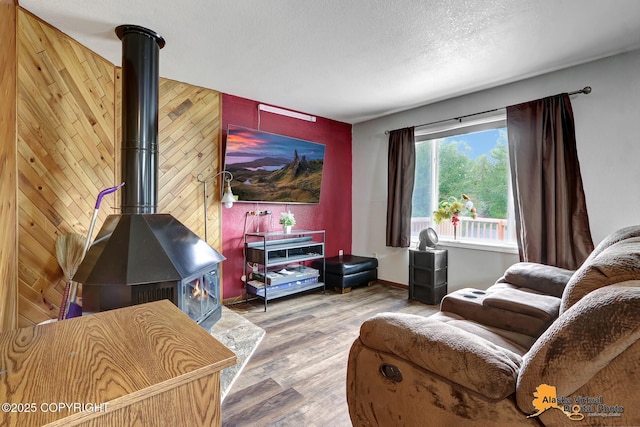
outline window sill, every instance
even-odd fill
[[[479,242],[475,241],[465,240],[440,239],[438,243],[438,247],[447,248],[459,248],[503,253],[518,254],[518,249],[515,244]],[[417,247],[417,241],[412,242],[412,247]]]

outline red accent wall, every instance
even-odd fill
[[[294,213],[296,220],[294,228],[307,229],[326,229],[325,253],[327,257],[336,256],[341,248],[345,254],[351,253],[352,219],[351,203],[352,199],[352,125],[318,117],[315,123],[262,111],[258,114],[259,102],[230,95],[222,94],[223,143],[226,142],[226,131],[229,124],[233,124],[319,143],[325,144],[325,158],[320,199],[320,203],[312,205],[260,203],[235,203],[232,208],[222,208],[222,250],[227,259],[223,264],[223,298],[227,300],[244,294],[244,287],[240,277],[244,274],[243,244],[246,219],[247,231],[255,231],[259,225],[260,231],[277,230],[281,228],[279,223],[280,213],[289,210]],[[246,216],[247,212],[255,210],[270,210],[272,215],[263,217]]]

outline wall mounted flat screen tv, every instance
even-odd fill
[[[234,125],[228,125],[225,158],[225,169],[233,174],[232,190],[240,202],[291,203],[319,203],[325,152],[325,146],[321,144]]]

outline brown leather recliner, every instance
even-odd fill
[[[603,240],[578,270],[572,272],[551,267],[519,263],[511,267],[497,283],[475,299],[463,296],[475,290],[466,289],[444,299],[438,314],[428,317],[396,313],[379,314],[365,322],[350,351],[347,373],[347,399],[353,426],[487,426],[640,425],[640,408],[637,404],[637,388],[640,381],[640,226],[619,230]]]

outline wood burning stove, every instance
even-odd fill
[[[194,279],[188,281],[184,281],[180,287],[182,289],[181,296],[181,300],[178,304],[182,311],[198,323],[206,322],[212,324],[220,318],[221,314],[221,305],[219,299],[219,291],[220,281],[217,268]]]
[[[121,214],[108,217],[74,276],[74,280],[83,284],[83,311],[101,311],[168,298],[193,319],[206,328],[220,318],[221,308],[220,302],[219,265],[225,258],[170,214],[157,214],[158,158],[158,65],[159,49],[165,45],[164,39],[151,30],[133,25],[124,25],[116,28],[116,34],[122,41],[123,50],[122,69],[122,181],[126,182],[121,192]]]
[[[132,285],[122,284],[110,284],[106,285],[90,284],[83,284],[83,312],[98,312],[166,299],[171,301],[193,320],[208,330],[221,317],[220,286],[219,270],[218,265],[214,265],[211,270],[182,280]]]

